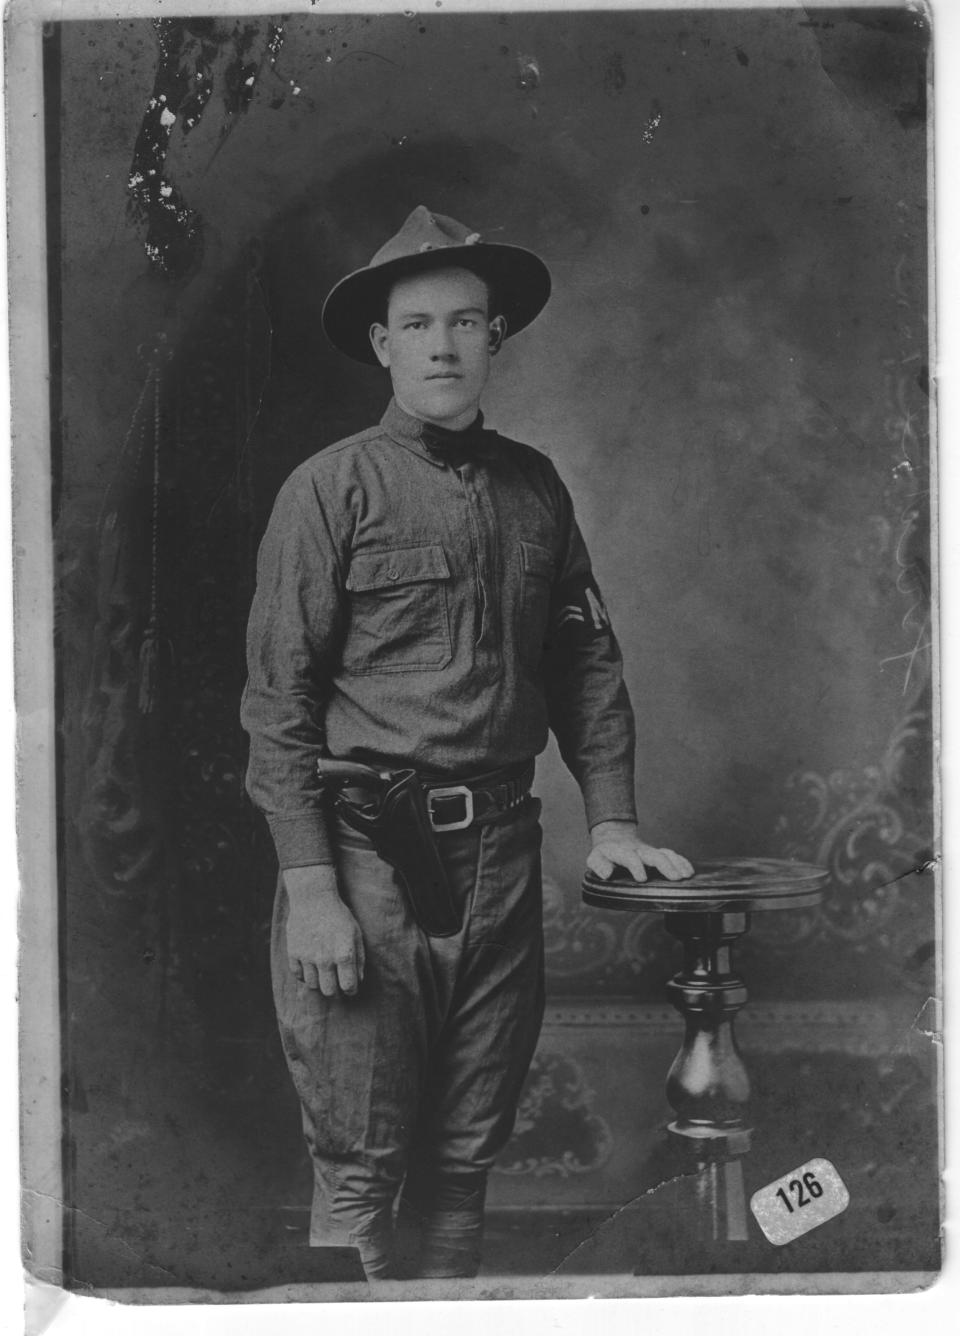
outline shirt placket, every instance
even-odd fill
[[[475,649],[478,656],[497,658],[499,647],[496,599],[493,595],[496,588],[494,563],[493,530],[489,493],[482,475],[470,461],[458,467],[457,472],[466,502],[469,531],[473,557],[476,592],[476,622]]]

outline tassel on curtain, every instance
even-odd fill
[[[151,374],[153,383],[153,434],[150,551],[150,586],[148,619],[141,643],[139,655],[139,680],[138,709],[143,714],[152,714],[158,706],[161,653],[164,641],[160,631],[158,590],[159,576],[159,517],[161,466],[161,363],[164,351],[162,335]]]

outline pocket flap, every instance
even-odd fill
[[[449,578],[450,573],[443,547],[438,543],[394,549],[353,554],[345,588],[354,593],[392,587],[398,584],[432,581]]]
[[[535,543],[521,540],[520,545],[522,569],[527,573],[548,579],[552,579],[554,571],[554,564],[551,552],[547,549]]]

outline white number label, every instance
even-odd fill
[[[834,1166],[826,1159],[813,1159],[756,1192],[750,1202],[751,1211],[769,1241],[779,1247],[825,1223],[845,1210],[849,1203],[849,1193]]]

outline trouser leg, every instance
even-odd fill
[[[406,1273],[427,1277],[473,1276],[479,1268],[487,1174],[512,1131],[521,1091],[536,1045],[543,1014],[543,960],[539,804],[510,821],[483,828],[454,988],[430,1060],[427,1081],[400,1206]],[[444,854],[455,862],[456,850]]]
[[[286,944],[287,897],[281,883],[278,890],[273,923],[272,962],[274,998],[285,1057],[302,1106],[304,1132],[315,1175],[310,1240],[314,1246],[356,1246],[369,1276],[386,1276],[392,1271],[392,1208],[405,1171],[407,1149],[423,1086],[431,1029],[436,1029],[437,993],[428,948],[396,888],[391,870],[368,848],[343,846],[339,852],[340,892],[361,925],[366,951],[365,979],[357,996],[327,998],[298,981],[288,970]]]

